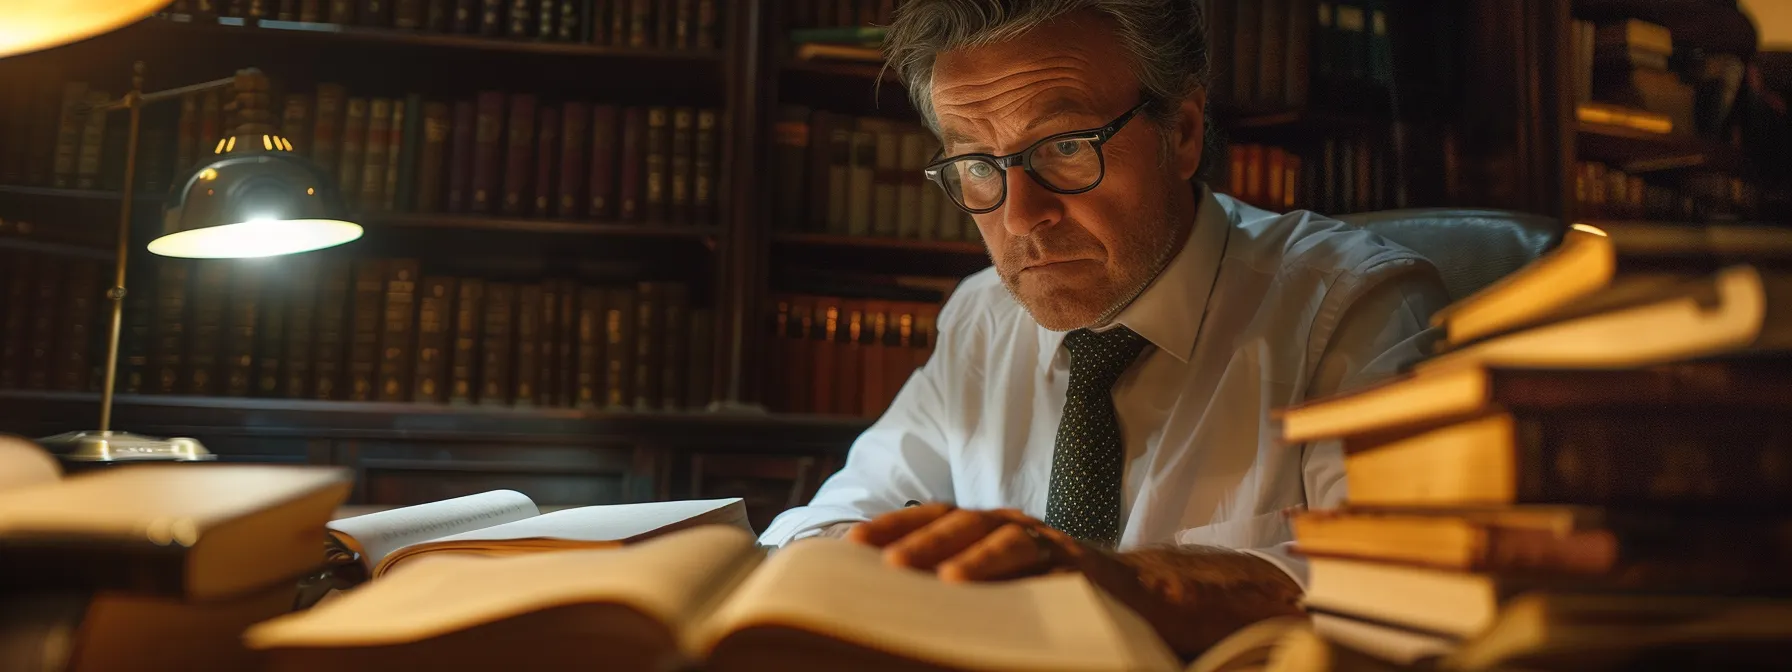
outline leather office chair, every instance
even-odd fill
[[[1439,270],[1451,301],[1458,301],[1520,268],[1560,242],[1564,228],[1559,221],[1549,217],[1518,212],[1486,209],[1425,208],[1385,211],[1338,216],[1337,219],[1368,229],[1431,260]]]

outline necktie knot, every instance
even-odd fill
[[[1109,330],[1098,332],[1087,329],[1078,329],[1067,334],[1064,343],[1070,355],[1070,367],[1073,380],[1083,378],[1104,388],[1111,388],[1113,384],[1136,359],[1148,343],[1147,339],[1127,327],[1119,326]]]

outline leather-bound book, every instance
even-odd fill
[[[416,181],[414,193],[414,211],[424,213],[440,212],[444,210],[443,199],[449,162],[449,141],[452,131],[452,118],[450,108],[446,103],[428,102],[423,105],[422,143],[416,164]]]
[[[613,105],[600,104],[593,106],[590,130],[591,149],[589,166],[588,205],[585,214],[592,219],[607,220],[616,218],[619,204],[617,196],[617,177],[619,172],[619,108]]]
[[[551,211],[543,210],[540,214],[544,216],[550,214],[562,218],[577,218],[585,214],[585,190],[588,178],[591,115],[590,104],[578,101],[571,101],[564,104],[561,116],[562,122],[560,136],[558,186],[555,192]]]
[[[460,278],[457,282],[453,314],[453,341],[451,353],[449,383],[449,402],[456,404],[471,404],[476,400],[480,357],[480,340],[483,317],[484,282],[477,278]]]
[[[348,386],[346,378],[347,351],[352,337],[350,312],[354,289],[352,266],[347,260],[336,258],[325,258],[320,263],[317,309],[317,326],[313,348],[313,370],[314,381],[310,396],[318,400],[347,399]]]
[[[451,332],[454,325],[452,321],[456,290],[454,277],[427,276],[423,278],[418,300],[417,340],[414,384],[412,390],[412,401],[424,403],[442,403],[448,400],[449,363],[452,353]]]
[[[447,174],[447,183],[443,206],[444,211],[452,213],[466,212],[470,208],[471,184],[476,159],[475,138],[475,103],[469,99],[455,102],[450,132],[450,147]]]
[[[473,143],[473,155],[468,212],[486,214],[495,211],[500,192],[503,187],[501,174],[504,158],[504,137],[505,95],[501,92],[489,91],[478,94]]]
[[[378,398],[382,401],[409,401],[414,372],[415,355],[417,286],[420,276],[419,262],[415,260],[390,260],[385,263],[386,271],[383,315],[380,339],[379,387]]]
[[[562,126],[560,116],[561,110],[559,106],[545,105],[539,112],[535,153],[534,180],[534,191],[530,212],[539,217],[551,216],[555,204],[554,189],[556,182],[555,170],[559,162],[559,152],[562,143],[560,137]]]
[[[643,197],[644,209],[642,218],[655,223],[663,223],[667,221],[670,191],[669,186],[669,162],[671,133],[670,110],[664,107],[652,107],[647,110],[647,133],[645,159],[645,192]]]
[[[619,219],[626,221],[637,221],[643,218],[645,210],[643,199],[647,158],[648,112],[645,108],[631,107],[624,112],[623,117],[620,160],[619,165],[618,209]]]
[[[378,377],[381,358],[380,346],[383,324],[386,283],[386,264],[381,260],[360,260],[355,263],[350,328],[347,399],[353,401],[372,401],[378,397]]]
[[[506,135],[506,149],[503,167],[503,187],[501,211],[507,215],[518,215],[527,213],[529,188],[534,166],[530,159],[534,150],[536,97],[531,94],[511,94]]]

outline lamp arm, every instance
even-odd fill
[[[236,76],[148,93],[140,92],[141,62],[136,64],[137,70],[132,91],[124,96],[108,102],[93,104],[83,104],[76,113],[81,114],[129,109],[173,99],[189,94],[224,88],[236,82]],[[253,68],[245,72],[254,72]]]

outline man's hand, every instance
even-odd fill
[[[1082,571],[1092,551],[1070,537],[1013,509],[978,511],[936,503],[903,508],[853,527],[846,535],[849,540],[883,549],[888,564],[934,572],[945,581],[985,581],[1019,577],[1054,571]]]
[[[883,549],[886,563],[930,571],[947,581],[978,581],[1007,579],[1060,571],[1077,571],[1137,612],[1182,656],[1190,659],[1235,630],[1266,618],[1299,614],[1300,587],[1280,569],[1252,555],[1228,549],[1202,546],[1151,548],[1115,553],[1089,546],[1013,509],[982,511],[961,509],[945,504],[928,504],[904,508],[855,525],[846,534],[846,539]]]

